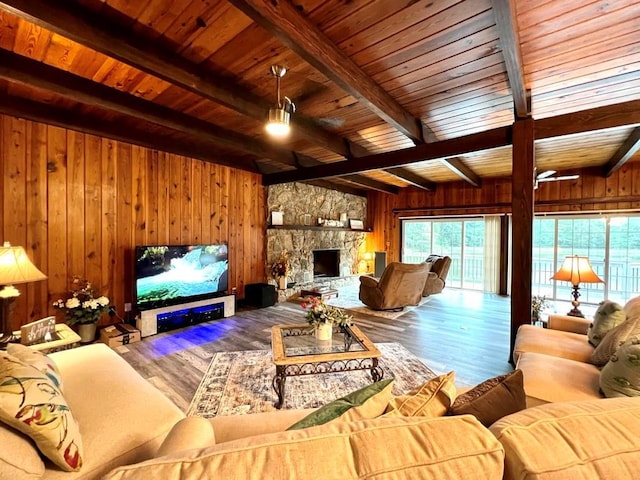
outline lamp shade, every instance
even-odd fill
[[[570,282],[573,285],[578,285],[581,283],[604,283],[593,270],[588,257],[573,255],[565,258],[561,268],[550,278],[553,280],[557,280]]]
[[[35,267],[28,257],[23,247],[13,247],[7,242],[0,248],[0,285],[10,285],[44,280],[48,277]]]

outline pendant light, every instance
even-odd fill
[[[284,137],[288,135],[290,131],[290,123],[291,113],[295,112],[295,105],[287,96],[281,98],[280,85],[281,79],[286,73],[286,68],[279,65],[272,65],[269,72],[276,78],[276,88],[277,102],[276,106],[269,109],[267,122],[265,128],[268,134],[275,137]]]

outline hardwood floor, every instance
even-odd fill
[[[489,294],[448,288],[441,294],[432,296],[426,304],[411,310],[395,320],[358,313],[354,314],[354,320],[365,334],[374,342],[398,342],[415,354],[437,374],[456,371],[456,383],[460,385],[474,385],[488,378],[511,371],[513,367],[508,363],[510,298]],[[146,338],[140,342],[120,348],[120,353],[135,369],[173,400],[181,409],[186,410],[214,352],[226,351],[270,349],[270,326],[280,323],[304,323],[303,311],[298,303],[284,302],[272,307],[261,309],[240,306],[235,316]]]

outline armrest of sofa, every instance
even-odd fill
[[[593,321],[585,318],[558,314],[551,314],[548,318],[548,328],[556,330],[582,334],[587,334],[589,327]]]
[[[215,445],[216,441],[213,426],[210,421],[202,417],[191,416],[183,419],[176,423],[167,436],[160,447],[156,455],[158,457],[186,450],[197,448],[204,448],[210,446]]]
[[[368,288],[377,288],[379,283],[378,280],[373,277],[367,276],[361,276],[359,277],[361,286]]]

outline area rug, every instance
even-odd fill
[[[194,396],[186,414],[207,417],[265,412],[276,410],[274,404],[278,398],[271,385],[275,372],[270,349],[251,351],[223,352],[215,354]],[[310,375],[295,377],[287,377],[283,409],[312,408],[321,406],[373,382],[368,371],[348,372]],[[394,378],[393,394],[399,395],[412,389],[437,375],[414,355],[401,345],[396,343],[381,343],[376,345],[382,354],[379,364],[384,369],[384,378]]]

